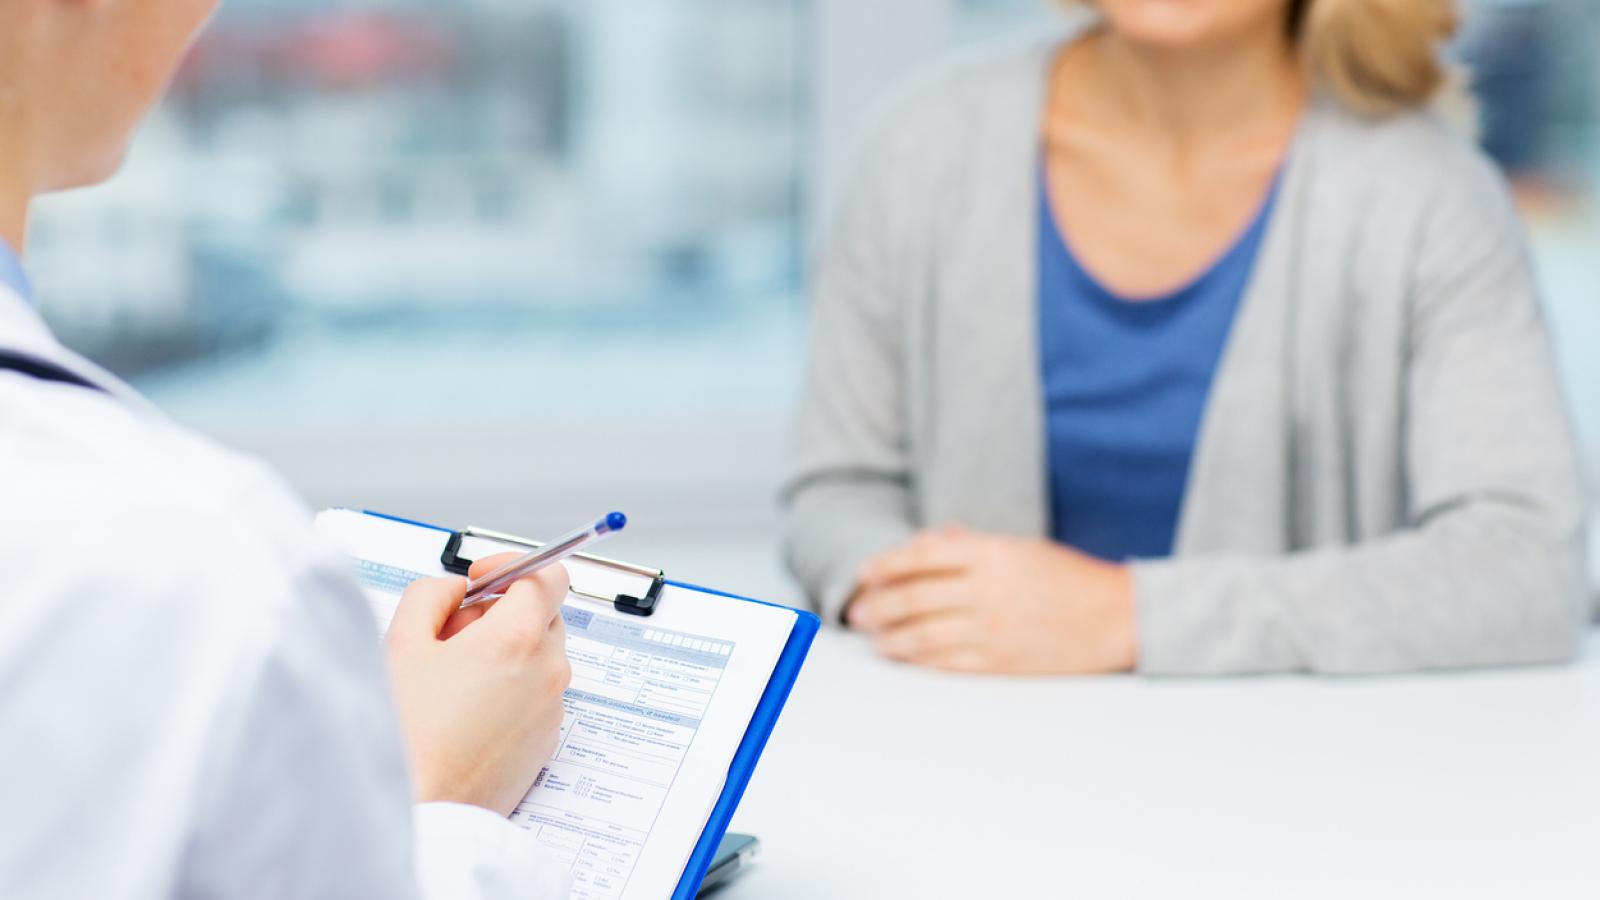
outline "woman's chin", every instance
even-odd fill
[[[1203,2],[1171,2],[1167,0],[1101,0],[1099,5],[1110,29],[1118,38],[1131,44],[1153,50],[1176,51],[1232,43],[1244,32],[1257,28],[1278,28],[1284,19],[1287,7],[1279,0],[1257,0],[1233,5]]]
[[[1227,42],[1229,36],[1210,22],[1172,18],[1159,18],[1155,21],[1138,21],[1125,24],[1113,23],[1112,30],[1118,39],[1129,45],[1153,51],[1176,52]]]

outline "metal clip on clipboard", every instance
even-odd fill
[[[573,555],[573,559],[641,579],[642,590],[637,595],[618,593],[613,596],[606,596],[573,587],[572,593],[594,601],[611,604],[618,612],[639,616],[651,616],[656,609],[665,583],[664,571],[582,553]],[[464,539],[470,537],[531,549],[538,549],[543,543],[474,526],[451,534],[441,555],[441,565],[453,574],[466,575],[474,560],[459,555]]]

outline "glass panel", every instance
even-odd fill
[[[231,0],[194,49],[170,96],[143,131],[125,169],[109,186],[42,202],[31,233],[30,256],[45,313],[65,340],[124,375],[179,417],[207,427],[518,420],[606,409],[612,417],[734,414],[772,407],[794,382],[799,291],[797,173],[805,103],[799,72],[800,4],[791,0],[630,0],[425,2],[419,0]]]

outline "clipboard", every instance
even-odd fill
[[[574,589],[573,593],[588,600],[609,603],[619,612],[635,616],[651,616],[660,605],[666,586],[732,602],[753,603],[793,611],[797,617],[730,763],[724,785],[671,896],[673,900],[691,900],[695,897],[740,801],[820,627],[820,618],[809,612],[667,578],[664,570],[586,554],[576,554],[573,558],[613,574],[615,590]],[[540,542],[474,526],[459,530],[363,509],[362,514],[440,533],[440,564],[448,571],[463,573],[481,553],[476,552],[482,542],[531,548],[541,546]]]

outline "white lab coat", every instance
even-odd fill
[[[404,751],[373,620],[344,560],[316,543],[306,511],[267,469],[170,424],[123,383],[60,346],[27,304],[0,283],[0,347],[52,362],[104,387],[105,393],[0,370],[0,894],[7,898],[552,898],[567,896],[567,872],[529,833],[487,810],[452,804],[412,804]]]

